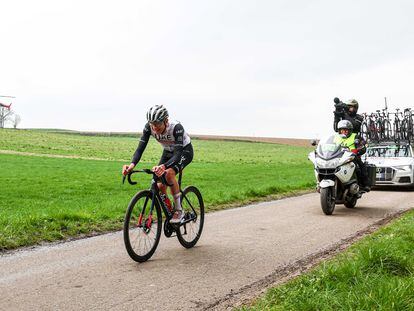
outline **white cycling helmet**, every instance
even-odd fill
[[[148,110],[147,115],[147,121],[150,122],[161,122],[165,120],[169,115],[167,109],[162,105],[155,105]]]
[[[338,122],[337,128],[338,132],[342,138],[349,138],[353,131],[353,124],[348,120],[342,120]],[[339,133],[341,129],[348,129],[349,131],[347,135]]]

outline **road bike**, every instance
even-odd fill
[[[377,114],[373,113],[369,114],[364,113],[366,114],[363,114],[364,118],[364,120],[361,126],[361,134],[364,139],[364,140],[368,141],[377,142],[380,140],[380,122],[378,122],[378,118]]]
[[[402,127],[403,115],[401,112],[398,111],[401,110],[397,108],[395,113],[393,114],[395,115],[394,120],[393,129],[394,127],[394,138],[396,142],[397,143],[401,142],[400,141],[405,139],[404,130]],[[401,115],[401,119],[400,117]]]
[[[126,249],[130,257],[137,262],[146,262],[154,253],[160,240],[162,228],[162,212],[164,213],[165,219],[163,228],[164,234],[167,238],[176,236],[183,247],[188,248],[195,246],[201,235],[204,223],[204,204],[202,196],[199,190],[194,186],[187,186],[185,189],[181,190],[182,170],[178,175],[178,180],[181,196],[181,203],[184,214],[183,220],[179,223],[171,225],[170,221],[175,211],[172,207],[161,193],[158,187],[158,181],[167,186],[172,186],[166,182],[165,174],[158,178],[151,169],[133,170],[123,179],[123,183],[126,177],[131,186],[138,183],[131,180],[131,176],[136,173],[141,173],[152,174],[151,186],[149,190],[142,190],[135,194],[128,205],[124,222],[123,236]]]
[[[387,108],[381,110],[383,111],[377,110],[378,119],[377,122],[377,127],[379,130],[379,136],[381,140],[388,140],[393,139],[392,125],[390,119],[390,113],[389,113]]]
[[[412,112],[410,108],[406,108],[405,110],[404,108],[403,119],[401,125],[401,129],[403,137],[406,140],[411,141],[413,137],[413,119]]]

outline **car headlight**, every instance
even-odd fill
[[[408,172],[412,170],[412,166],[410,165],[404,165],[402,166],[394,166],[395,169],[401,171],[406,171]]]

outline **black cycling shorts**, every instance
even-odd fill
[[[171,167],[172,168],[173,168],[176,174],[181,170],[182,170],[192,161],[193,157],[193,148],[191,143],[189,144],[183,148],[183,152],[180,161]],[[173,157],[173,152],[168,151],[164,150],[158,165],[164,164],[165,163],[170,159]]]

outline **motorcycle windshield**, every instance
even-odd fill
[[[341,145],[335,142],[335,134],[324,139],[321,139],[317,147],[317,155],[323,159],[327,160],[341,156],[342,156],[343,152],[343,149]]]

